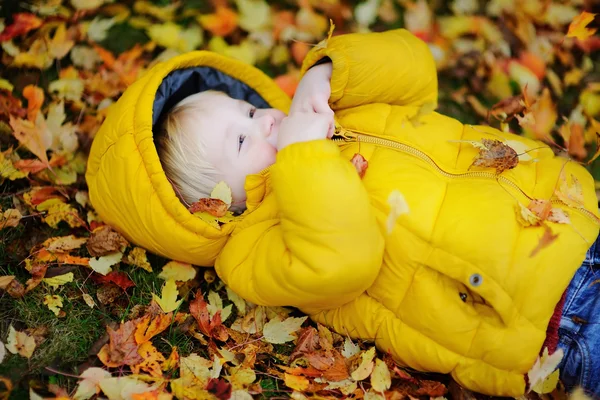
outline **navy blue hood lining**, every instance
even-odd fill
[[[153,105],[153,130],[156,134],[156,129],[165,116],[178,102],[191,95],[200,92],[208,90],[214,90],[224,92],[233,98],[246,101],[254,106],[258,108],[270,108],[269,104],[255,91],[246,84],[222,72],[211,67],[192,67],[175,70],[169,73],[162,81],[156,93]]]

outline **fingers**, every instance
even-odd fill
[[[313,99],[312,106],[313,111],[317,113],[328,115],[333,115],[334,113],[332,109],[330,107],[328,103],[328,99],[325,98],[320,96],[321,97],[315,98]]]

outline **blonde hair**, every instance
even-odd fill
[[[206,143],[202,141],[206,136],[193,134],[198,129],[211,129],[202,125],[202,118],[210,114],[210,98],[207,94],[227,95],[221,92],[209,90],[188,96],[175,105],[162,122],[159,136],[157,140],[157,151],[167,177],[173,186],[179,198],[188,206],[202,198],[209,198],[212,190],[223,178],[216,168],[207,161],[206,152]],[[183,122],[192,120],[193,117],[194,123],[198,122],[197,129],[191,130]]]

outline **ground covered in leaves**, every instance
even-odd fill
[[[469,0],[439,1],[369,0],[358,3],[335,0],[288,0],[182,1],[36,0],[3,2],[0,8],[1,79],[0,98],[0,399],[47,398],[171,399],[282,397],[304,398],[312,393],[329,398],[344,397],[388,399],[441,397],[471,398],[475,395],[460,388],[447,377],[404,370],[368,343],[357,343],[314,324],[293,309],[256,307],[243,301],[221,283],[212,270],[156,257],[128,242],[100,221],[88,201],[84,176],[87,152],[107,110],[131,83],[155,63],[194,49],[209,49],[254,64],[273,77],[291,97],[298,82],[298,69],[306,52],[327,35],[331,20],[336,26],[334,34],[405,27],[429,43],[439,69],[440,111],[467,123],[488,124],[547,142],[566,159],[584,164],[600,181],[600,162],[595,162],[600,112],[600,74],[597,6],[590,0],[555,1]],[[529,376],[535,392],[564,397],[550,366],[556,360],[543,358]],[[539,211],[535,205],[522,213],[529,223],[538,224]],[[484,159],[497,143],[475,143]],[[489,157],[498,174],[512,165]],[[518,151],[505,148],[514,163]]]

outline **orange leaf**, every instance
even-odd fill
[[[214,35],[219,36],[227,36],[233,32],[238,26],[238,16],[236,12],[227,7],[219,6],[214,14],[201,15],[197,18],[203,28],[209,31]]]
[[[229,336],[225,327],[221,323],[220,311],[216,312],[211,320],[207,305],[200,290],[197,290],[195,299],[190,302],[189,307],[190,314],[195,318],[202,333],[221,341],[226,341]]]
[[[582,40],[586,39],[594,34],[597,30],[597,28],[589,29],[591,28],[586,28],[588,24],[594,20],[596,14],[583,11],[581,14],[574,18],[569,27],[566,37],[575,37],[578,39]]]
[[[39,126],[28,120],[17,119],[10,115],[9,118],[10,125],[13,129],[13,134],[17,140],[42,161],[47,166],[49,162],[46,153],[50,144],[46,139],[45,141],[44,133]]]
[[[291,48],[291,53],[294,60],[298,65],[301,65],[305,57],[308,53],[310,49],[310,47],[307,43],[296,41],[292,43]]]
[[[565,118],[565,123],[559,128],[559,132],[566,144],[568,152],[573,157],[578,160],[582,160],[586,158],[588,153],[585,147],[584,129],[582,125],[577,123],[572,123]]]
[[[298,73],[291,72],[284,75],[280,75],[274,79],[275,83],[291,98],[294,95],[299,83]]]
[[[550,200],[536,199],[532,199],[530,203],[527,208],[542,220],[546,220],[550,216],[552,209],[552,204]]]
[[[190,205],[188,209],[191,213],[202,212],[206,212],[215,217],[222,217],[226,215],[228,208],[227,204],[223,200],[219,199],[207,198],[203,198]]]
[[[557,117],[556,105],[552,101],[549,89],[545,88],[537,102],[531,107],[531,118],[521,118],[517,117],[519,124],[524,128],[525,132],[531,134],[535,139],[544,140],[549,140],[551,132],[554,127]]]
[[[138,349],[138,353],[144,360],[138,364],[130,366],[133,373],[139,374],[141,370],[147,372],[150,376],[157,377],[162,377],[162,372],[161,365],[165,360],[164,356],[153,346],[151,342],[146,341],[140,345]]]
[[[173,316],[171,312],[167,314],[160,314],[153,318],[149,314],[142,318],[136,329],[135,334],[135,339],[138,344],[141,344],[149,341],[153,337],[158,334],[162,332],[171,324]]]
[[[17,13],[12,16],[13,20],[12,24],[5,27],[3,31],[0,34],[0,42],[4,42],[18,36],[23,35],[32,30],[36,29],[42,25],[43,21],[33,14],[27,13]]]
[[[559,234],[554,235],[551,230],[547,225],[543,225],[544,229],[544,233],[542,237],[540,239],[537,245],[532,251],[530,254],[530,257],[534,257],[538,252],[544,248],[545,248],[555,241],[559,235]]]
[[[351,162],[353,164],[357,171],[360,178],[362,179],[364,176],[368,167],[368,162],[361,154],[357,153],[352,157]]]
[[[44,101],[44,93],[42,89],[32,84],[26,86],[23,90],[23,96],[28,100],[27,109],[27,116],[28,120],[34,122],[36,119],[36,117],[42,106]]]
[[[163,371],[167,371],[176,369],[179,365],[179,355],[177,350],[177,346],[173,347],[171,353],[164,363],[163,362],[162,369]]]

